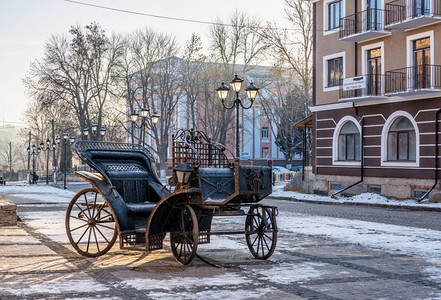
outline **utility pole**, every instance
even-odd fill
[[[54,184],[57,184],[57,161],[55,153],[55,148],[53,145],[55,145],[55,138],[54,123],[54,119],[51,120],[52,128],[52,141],[53,157],[53,167],[54,165],[53,180]]]
[[[9,172],[12,173],[12,142],[9,142]],[[12,174],[11,175],[12,177]]]
[[[31,174],[29,174],[30,172],[30,152],[29,150],[28,153],[28,176]],[[31,131],[29,131],[29,136],[28,149],[30,150],[31,148]],[[30,176],[28,181],[29,181],[30,184]]]

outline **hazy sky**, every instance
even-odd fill
[[[29,68],[30,62],[43,56],[45,43],[52,34],[67,34],[70,26],[79,24],[83,26],[93,21],[97,22],[108,32],[128,32],[138,28],[148,27],[160,32],[173,33],[181,44],[188,40],[193,32],[201,36],[203,41],[207,40],[209,25],[161,19],[107,10],[74,3],[64,0],[0,0],[0,125],[3,121],[19,125],[24,124],[22,114],[26,108],[28,98],[22,83],[22,78],[29,74]],[[212,21],[217,17],[227,20],[234,10],[245,11],[250,15],[269,21],[275,20],[284,25],[284,8],[282,0],[225,0],[221,1],[201,0],[98,0],[77,0],[81,2],[149,14],[205,21]]]

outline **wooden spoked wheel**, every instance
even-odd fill
[[[109,207],[100,193],[94,188],[88,188],[77,193],[71,201],[67,209],[65,221],[66,232],[70,242],[77,252],[83,256],[92,257],[96,257],[104,254],[110,250],[114,244],[117,238],[117,232],[115,220]]]
[[[272,255],[275,249],[277,240],[277,227],[275,217],[270,207],[254,206],[250,208],[250,209],[247,215],[245,225],[245,234],[248,247],[253,256],[258,259],[267,259]]]
[[[189,204],[181,204],[173,209],[172,221],[172,225],[170,233],[170,239],[172,251],[175,259],[181,264],[185,265],[191,262],[194,258],[196,256],[199,236],[199,228],[195,212]]]

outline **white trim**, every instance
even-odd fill
[[[428,31],[412,35],[406,37],[406,41],[407,61],[407,67],[412,67],[413,65],[413,41],[423,38],[428,37],[430,38],[430,65],[434,65],[435,48],[434,47],[434,32],[435,31],[432,30]]]
[[[338,139],[341,129],[347,122],[351,122],[355,124],[356,125],[360,135],[361,131],[361,127],[359,123],[354,117],[350,116],[344,116],[338,123],[334,131],[333,137],[333,141],[332,162],[333,165],[356,166],[360,166],[361,165],[361,161],[340,161],[338,158]],[[360,138],[360,143],[361,141],[361,136]]]
[[[331,34],[338,33],[340,28],[338,27],[331,30],[328,30],[328,7],[329,3],[337,2],[339,0],[324,0],[323,3],[323,36],[329,35]],[[345,17],[346,8],[345,3],[346,2],[345,0],[341,0],[342,4],[342,18]]]
[[[385,63],[384,58],[385,57],[384,42],[379,42],[377,43],[370,44],[368,45],[362,46],[361,55],[362,53],[362,75],[368,75],[367,72],[367,51],[370,50],[378,48],[382,49],[381,50],[381,68],[380,75],[383,76],[385,73],[384,67]],[[381,94],[384,94],[385,90],[385,81],[382,77],[381,83]]]
[[[381,136],[381,166],[400,167],[406,168],[407,167],[419,167],[420,150],[420,146],[419,137],[420,135],[418,126],[414,119],[408,112],[402,111],[396,111],[388,117],[384,125]],[[415,150],[415,162],[403,162],[387,161],[387,139],[390,128],[393,122],[400,117],[406,117],[412,124],[414,128],[416,141],[415,144],[416,149]]]
[[[328,81],[327,83],[328,75],[328,62],[329,60],[337,58],[342,57],[343,63],[343,67],[342,65],[343,71],[342,78],[345,78],[345,51],[337,53],[336,53],[325,56],[323,56],[323,92],[327,92],[332,91],[339,90],[339,86],[328,87]]]
[[[331,110],[335,110],[340,109],[349,108],[353,107],[353,102],[338,102],[336,103],[326,104],[313,106],[309,107],[310,111],[313,112],[318,112]]]

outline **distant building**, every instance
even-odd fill
[[[311,191],[328,194],[339,192],[354,194],[372,192],[395,198],[419,198],[432,188],[438,189],[438,178],[436,171],[439,166],[439,123],[441,104],[441,0],[313,0],[314,10],[314,64],[313,125],[313,173]]]
[[[277,164],[284,165],[285,161],[284,155],[279,150],[275,142],[276,127],[273,121],[268,119],[263,110],[262,106],[261,99],[267,97],[271,97],[268,91],[272,87],[269,83],[271,67],[257,66],[245,75],[238,73],[239,77],[245,80],[244,84],[253,81],[258,87],[260,83],[265,83],[265,88],[259,89],[259,95],[251,108],[246,110],[240,109],[240,145],[241,159],[252,161],[253,164],[266,164],[267,160],[271,159]],[[183,90],[174,115],[174,125],[171,129],[170,136],[180,129],[191,129],[191,112],[188,96]],[[215,89],[220,85],[221,81],[220,77],[213,76],[209,85],[210,92],[210,97],[216,101],[220,101],[217,97]],[[234,125],[230,127],[227,136],[226,145],[234,154],[235,144],[235,129]],[[202,98],[208,93],[200,93],[195,105],[196,109],[195,114],[205,114],[201,111],[206,99]],[[197,129],[209,133],[205,124],[197,121]],[[130,114],[133,112],[131,107],[127,107],[127,123],[129,129],[130,127]],[[155,146],[150,137],[146,134],[145,139],[146,144]],[[204,63],[203,67],[207,69],[217,66],[212,63]],[[134,78],[132,87],[135,91],[139,87],[139,83]],[[140,104],[133,106],[133,110],[140,112],[142,108]],[[192,63],[176,57],[172,57],[171,59],[180,61],[192,64]],[[126,136],[126,140],[130,143],[132,138],[129,131]],[[139,136],[139,129],[134,128],[135,136]],[[243,65],[236,65],[237,70],[243,69]],[[135,93],[136,99],[141,99],[139,93]],[[170,147],[168,153],[168,157],[172,157]],[[139,126],[141,121],[139,119],[137,125]],[[245,92],[240,95],[245,97]],[[176,74],[177,78],[182,75]]]

